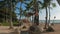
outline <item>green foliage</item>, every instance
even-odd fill
[[[5,4],[5,2],[4,1],[0,1],[0,10]]]
[[[2,23],[1,22],[2,26],[9,26],[9,23],[4,23],[6,22]]]
[[[6,19],[9,20],[10,20],[11,15],[12,16],[12,20],[15,21],[17,20],[16,15],[14,11],[11,11],[11,7],[10,9],[11,6],[9,2],[9,0],[3,0],[5,1],[0,1],[0,14],[1,18],[0,16],[0,22],[2,22],[6,20]],[[13,10],[14,10],[13,6],[14,7],[16,6],[12,5],[13,7],[12,6]],[[14,0],[14,2],[15,2],[15,1]],[[2,21],[2,19],[3,19],[3,20]]]
[[[49,6],[49,4],[52,5],[52,7],[56,7],[56,4],[51,2],[52,0],[44,0],[44,3],[42,4],[42,9]],[[51,8],[51,7],[50,7]]]
[[[9,26],[9,22],[7,23],[8,22],[4,22],[0,24],[3,26]],[[16,26],[18,25],[18,22],[13,22],[13,25]]]
[[[54,3],[51,4],[53,5],[51,6],[56,7],[56,4]]]

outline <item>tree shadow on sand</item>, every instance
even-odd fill
[[[8,33],[0,33],[1,34],[10,34]]]

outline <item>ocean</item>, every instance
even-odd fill
[[[50,23],[60,23],[60,20],[50,20]],[[40,23],[45,23],[46,20],[39,20]]]

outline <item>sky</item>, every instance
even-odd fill
[[[55,20],[60,20],[60,7],[57,1],[55,0],[52,2],[56,3],[56,7],[52,8],[50,12],[51,12],[51,17],[50,17],[52,21],[54,19],[54,15],[56,17]],[[46,15],[45,11],[47,10],[44,9],[42,10],[40,10],[39,15],[39,20],[45,20],[45,15],[46,17],[45,13]],[[19,4],[18,2],[16,7],[20,8],[18,7],[20,7],[20,2]],[[16,13],[19,13],[19,11],[20,10],[16,9]],[[24,8],[23,11],[25,9],[24,5],[25,6],[23,3],[22,8]],[[19,17],[20,16],[16,17],[19,18]]]
[[[55,7],[51,9],[50,8],[51,18],[50,16],[51,20],[54,20],[54,15],[56,17],[55,20],[60,20],[60,7],[57,1],[56,0],[52,1],[56,3],[56,7]],[[42,13],[39,13],[40,17],[39,15],[40,18],[39,19],[41,20],[45,20],[45,15],[46,17],[45,13],[45,9],[41,10]]]

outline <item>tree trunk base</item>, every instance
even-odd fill
[[[9,29],[15,29],[13,27],[9,27]]]
[[[54,30],[50,25],[46,30],[46,32],[54,32]]]

